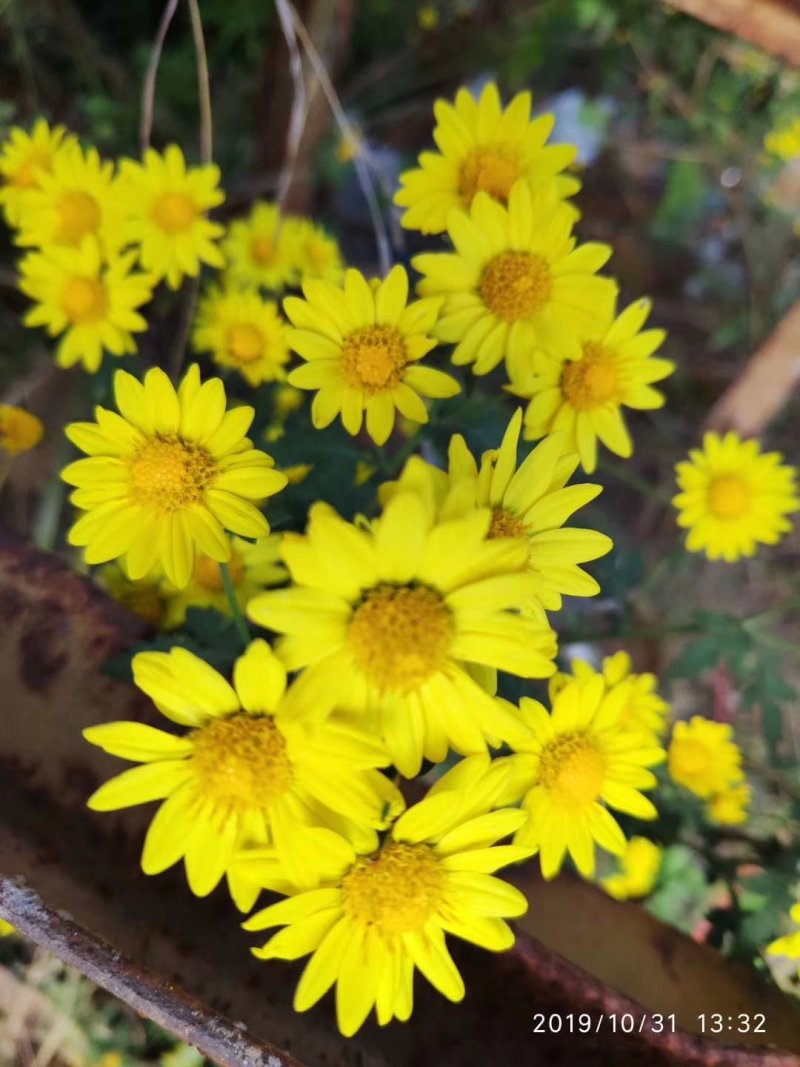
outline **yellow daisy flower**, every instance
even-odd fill
[[[277,293],[299,281],[298,265],[297,232],[285,219],[276,205],[258,200],[247,217],[230,222],[223,245],[228,278],[231,283],[242,288],[263,288]]]
[[[678,511],[677,524],[689,529],[685,547],[690,551],[703,552],[710,559],[734,562],[740,558],[754,555],[759,544],[775,545],[792,526],[786,516],[797,511],[800,506],[796,485],[797,469],[783,463],[779,452],[762,453],[756,440],[744,441],[733,430],[723,436],[710,432],[705,434],[702,449],[691,449],[688,460],[676,465],[678,487],[682,491],[672,499]]]
[[[657,690],[658,681],[655,675],[649,672],[637,673],[632,672],[632,661],[628,652],[621,651],[603,659],[601,674],[608,690],[624,686],[625,696],[619,719],[619,727],[634,733],[659,737],[665,733],[669,704],[659,696]],[[584,661],[574,659],[570,665],[573,677],[585,680],[598,673],[594,667]],[[566,684],[570,677],[563,674],[555,684]]]
[[[329,235],[325,230],[306,219],[295,219],[297,263],[300,281],[318,279],[337,284],[341,282],[344,271],[344,265],[338,243],[335,238]]]
[[[164,624],[168,610],[170,595],[164,591],[163,577],[157,573],[134,581],[129,579],[119,564],[114,563],[103,567],[98,576],[101,585],[112,598],[133,614],[144,620],[152,629],[166,628]]]
[[[289,384],[317,391],[312,404],[312,420],[315,428],[325,428],[341,413],[342,424],[351,435],[359,434],[366,414],[366,432],[380,446],[391,436],[397,412],[417,423],[427,423],[428,415],[422,397],[451,398],[461,390],[451,375],[419,363],[437,343],[430,335],[441,301],[433,299],[408,303],[408,277],[404,268],[396,265],[384,280],[372,286],[358,270],[347,270],[342,288],[323,281],[307,281],[302,285],[305,298],[287,297],[283,308],[295,327],[290,336],[290,345],[307,363],[289,373]]]
[[[256,505],[286,486],[286,477],[273,469],[273,459],[255,448],[245,436],[255,412],[245,405],[227,411],[224,384],[216,377],[202,384],[196,364],[187,371],[177,391],[160,368],[149,369],[143,383],[124,371],[115,372],[114,389],[118,414],[98,406],[95,411],[96,422],[71,423],[66,436],[89,457],[66,466],[61,478],[78,489],[71,494],[73,504],[86,512],[69,531],[68,542],[84,548],[85,561],[91,565],[122,557],[129,578],[143,578],[160,562],[168,579],[179,589],[189,584],[195,565],[196,548],[222,563],[231,558],[231,545],[223,530],[257,539],[269,533],[269,525]]]
[[[527,568],[536,579],[535,600],[547,610],[560,610],[563,596],[593,596],[600,591],[599,584],[578,565],[599,558],[611,550],[614,542],[604,533],[586,529],[564,529],[563,525],[572,514],[592,500],[601,492],[601,486],[591,484],[565,485],[579,464],[577,454],[563,455],[563,437],[554,434],[532,450],[517,470],[517,456],[523,411],[518,410],[510,421],[499,450],[484,453],[479,470],[460,434],[451,440],[449,476],[456,493],[464,493],[463,481],[473,486],[475,505],[493,509],[488,539],[525,538],[529,550]]]
[[[505,951],[514,944],[514,932],[505,920],[523,915],[528,902],[519,890],[493,875],[500,868],[527,858],[531,851],[517,846],[496,846],[496,842],[512,832],[524,817],[518,809],[498,808],[496,798],[504,778],[486,757],[475,756],[461,762],[434,785],[424,799],[398,817],[379,849],[345,851],[338,871],[316,890],[298,893],[259,912],[244,924],[245,930],[256,931],[282,926],[254,955],[263,959],[292,959],[311,954],[294,994],[294,1009],[299,1012],[309,1009],[335,984],[337,1023],[344,1036],[353,1036],[374,1007],[379,1025],[408,1020],[412,1012],[415,967],[445,998],[458,1003],[465,995],[464,983],[448,951],[445,935],[450,934],[491,951]]]
[[[584,470],[591,473],[596,468],[597,439],[614,453],[627,458],[632,454],[632,445],[621,410],[622,406],[640,410],[654,409],[664,405],[664,396],[651,384],[668,376],[674,369],[674,363],[652,356],[665,337],[664,330],[652,329],[640,332],[651,306],[649,300],[638,300],[613,319],[613,310],[603,326],[601,316],[583,335],[581,349],[567,358],[555,347],[548,353],[538,353],[531,359],[529,354],[518,361],[508,360],[513,393],[530,399],[525,418],[525,437],[535,439],[556,431],[565,431],[569,448],[578,450]]]
[[[281,534],[272,534],[253,543],[238,537],[231,537],[231,555],[227,565],[236,597],[242,611],[252,598],[269,587],[279,585],[287,579],[288,573],[281,560]],[[163,624],[163,629],[174,629],[183,624],[188,607],[213,608],[228,616],[231,609],[222,581],[219,563],[207,555],[198,554],[190,583],[184,590],[176,590],[167,582],[163,588],[168,595],[167,608]]]
[[[800,928],[798,928],[772,942],[766,946],[765,952],[770,955],[778,955],[794,960],[800,960]],[[800,927],[800,901],[791,906],[789,915],[793,923]]]
[[[248,606],[248,616],[257,623],[286,635],[276,647],[290,670],[306,668],[302,681],[322,700],[326,696],[339,706],[372,715],[398,769],[408,778],[418,774],[423,757],[441,763],[450,747],[463,755],[486,751],[486,745],[527,735],[514,708],[501,706],[475,682],[473,665],[504,670],[523,677],[546,677],[554,672],[555,636],[543,618],[519,616],[515,611],[530,593],[536,580],[521,571],[528,552],[524,540],[485,541],[491,517],[487,508],[448,522],[436,523],[434,508],[415,492],[398,492],[369,529],[346,522],[324,503],[312,506],[307,535],[284,534],[283,554],[295,586],[257,596]]]
[[[608,894],[618,900],[646,897],[651,893],[657,881],[661,866],[663,854],[662,849],[644,837],[634,836],[627,842],[624,852],[619,858],[619,870],[601,880],[600,884]]]
[[[12,456],[26,452],[36,447],[42,439],[44,432],[43,424],[39,418],[27,411],[14,405],[0,404],[0,450]]]
[[[672,779],[702,799],[708,799],[718,794],[726,792],[733,786],[742,782],[743,777],[741,752],[733,738],[733,730],[729,724],[709,721],[701,716],[694,716],[689,722],[681,721],[675,724],[668,753],[668,768]]]
[[[575,178],[561,173],[575,160],[576,148],[572,145],[547,145],[555,120],[551,113],[531,119],[531,95],[528,91],[516,94],[504,109],[496,84],[488,83],[477,100],[466,88],[459,89],[453,105],[442,99],[435,101],[434,112],[437,123],[433,133],[439,152],[424,152],[418,157],[419,168],[400,174],[401,188],[394,197],[394,204],[407,209],[401,218],[402,226],[427,234],[442,233],[448,228],[448,212],[453,208],[470,209],[477,192],[483,192],[502,204],[507,204],[514,184],[521,180],[532,188],[554,185],[560,197],[572,195],[581,185]]]
[[[285,364],[289,361],[288,330],[274,302],[265,300],[256,292],[244,292],[213,287],[199,303],[192,341],[196,352],[210,352],[213,359],[219,366],[236,368],[251,387],[256,387],[262,383],[283,377]]]
[[[769,153],[784,162],[788,162],[800,155],[800,119],[795,119],[788,123],[769,131],[764,138],[764,149]]]
[[[76,142],[62,147],[53,155],[50,171],[39,171],[37,188],[25,195],[24,209],[20,214],[16,242],[23,246],[34,246],[48,250],[53,246],[79,247],[87,237],[95,239],[106,254],[116,252],[125,242],[125,213],[120,201],[118,181],[114,178],[112,163],[101,159],[96,149],[83,150]]]
[[[515,835],[515,843],[538,848],[543,876],[551,880],[559,871],[567,851],[584,877],[592,878],[595,867],[595,842],[612,854],[623,855],[627,841],[609,807],[644,820],[657,817],[655,806],[640,791],[654,787],[657,778],[648,768],[662,761],[665,754],[654,739],[639,738],[620,728],[619,719],[625,695],[622,689],[607,691],[602,678],[598,674],[585,680],[572,680],[555,694],[550,715],[538,701],[522,697],[519,712],[531,732],[530,741],[511,744],[517,755],[512,757],[516,776],[515,789],[529,818]]]
[[[40,175],[52,173],[54,158],[59,151],[77,144],[74,137],[61,125],[51,127],[45,119],[39,117],[29,133],[19,127],[12,127],[0,150],[0,203],[10,226],[15,227],[19,225],[22,206],[28,193],[40,188]]]
[[[448,233],[455,247],[454,253],[425,253],[411,260],[423,277],[417,288],[422,296],[442,296],[446,299],[434,333],[442,341],[456,344],[452,359],[456,365],[471,364],[476,375],[487,374],[506,357],[511,368],[530,358],[533,349],[542,348],[563,358],[580,358],[582,339],[591,334],[598,320],[611,319],[617,287],[612,279],[595,275],[612,254],[608,245],[589,243],[578,246],[572,234],[574,211],[559,199],[553,185],[534,192],[525,182],[519,182],[511,189],[507,209],[482,192],[475,195],[469,215],[454,209],[448,217]]]
[[[707,815],[710,820],[719,825],[741,825],[747,821],[749,808],[751,800],[751,790],[748,783],[744,782],[733,786],[712,796],[707,803]]]
[[[308,730],[301,718],[313,712],[294,697],[283,667],[264,640],[255,640],[235,663],[232,685],[204,661],[185,649],[140,653],[133,658],[134,680],[165,717],[189,730],[180,736],[138,722],[112,722],[85,729],[84,738],[110,754],[142,764],[111,779],[92,794],[87,805],[95,811],[110,811],[163,799],[147,831],[141,861],[145,874],[159,874],[183,858],[190,890],[198,896],[210,894],[226,873],[237,851],[246,844],[270,845],[300,885],[316,882],[315,849],[330,831],[317,832],[322,811],[347,816],[366,827],[373,848],[378,846],[376,830],[385,824],[384,810],[398,810],[403,804],[395,786],[376,769],[389,763],[384,751],[368,734],[332,717]]]
[[[25,314],[23,322],[30,327],[43,326],[51,337],[61,336],[55,358],[58,366],[67,367],[80,363],[91,373],[97,373],[105,352],[118,356],[136,352],[136,344],[131,334],[147,329],[147,322],[138,310],[152,299],[152,279],[147,275],[133,271],[136,255],[131,252],[105,259],[96,240],[87,238],[78,248],[51,246],[46,251],[29,253],[19,262],[20,289],[37,304]]]
[[[170,144],[163,154],[148,148],[141,163],[125,158],[120,165],[120,196],[129,217],[128,238],[138,246],[140,262],[157,280],[164,279],[171,289],[178,289],[184,277],[197,277],[203,263],[220,269],[225,263],[217,242],[225,227],[208,219],[208,212],[224,201],[224,192],[219,188],[220,170],[215,164],[187,167],[182,151],[177,145]]]

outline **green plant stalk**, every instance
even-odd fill
[[[219,564],[223,585],[231,610],[233,620],[245,648],[249,645],[251,636],[247,623],[236,596],[232,580],[227,563],[221,562]]]

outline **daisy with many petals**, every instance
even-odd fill
[[[567,435],[568,447],[579,452],[583,468],[589,473],[595,470],[598,438],[610,451],[627,458],[632,454],[632,444],[623,418],[622,407],[648,411],[664,405],[664,395],[651,386],[673,372],[674,363],[652,356],[664,339],[664,330],[655,329],[641,330],[651,307],[649,300],[638,300],[614,319],[613,310],[604,323],[601,315],[583,335],[580,349],[570,355],[555,348],[520,361],[509,359],[509,371],[512,381],[511,392],[530,399],[525,418],[525,437],[536,440],[548,433],[562,431]]]
[[[162,154],[151,148],[146,150],[143,161],[123,160],[120,167],[120,197],[128,217],[127,236],[137,247],[141,263],[157,280],[164,279],[170,288],[177,290],[185,276],[196,277],[204,263],[219,268],[225,263],[217,242],[224,232],[223,226],[208,219],[208,213],[224,201],[224,192],[219,188],[220,170],[215,164],[187,167],[182,150],[172,143]]]
[[[360,431],[365,417],[367,433],[379,446],[389,438],[398,412],[414,422],[426,423],[429,419],[423,397],[450,398],[459,392],[459,384],[449,375],[420,363],[437,343],[431,335],[441,300],[429,299],[408,303],[408,278],[404,268],[396,265],[382,282],[371,285],[358,270],[347,270],[342,288],[323,281],[306,281],[303,286],[304,300],[288,296],[283,307],[295,328],[290,335],[290,345],[307,363],[291,372],[288,381],[299,388],[317,390],[312,406],[312,420],[316,428],[325,428],[340,414],[345,430],[354,435]]]
[[[298,232],[276,205],[263,201],[257,201],[246,218],[234,220],[229,226],[223,245],[228,280],[232,285],[242,288],[258,288],[279,292],[299,281],[297,245]]]
[[[252,621],[286,635],[276,647],[290,670],[306,668],[301,682],[336,705],[369,714],[385,741],[395,764],[406,778],[418,774],[423,757],[441,763],[450,747],[463,754],[487,751],[485,746],[527,734],[514,708],[500,706],[475,680],[475,666],[505,670],[523,677],[546,677],[554,672],[555,637],[543,618],[521,616],[516,610],[534,590],[536,578],[522,572],[529,551],[524,540],[486,541],[492,513],[486,508],[447,522],[436,522],[434,508],[416,492],[397,492],[379,519],[366,529],[344,521],[324,503],[313,506],[306,535],[284,534],[283,555],[294,583],[289,589],[262,594],[249,603],[248,613]]]
[[[507,209],[482,192],[475,195],[469,214],[454,209],[448,217],[447,231],[456,249],[450,253],[427,253],[414,257],[413,264],[423,276],[417,289],[422,296],[444,296],[444,304],[434,332],[441,341],[455,344],[453,363],[472,364],[475,374],[487,374],[506,357],[511,368],[530,360],[535,349],[541,348],[563,359],[580,357],[582,339],[591,334],[598,320],[611,318],[617,283],[596,273],[610,259],[611,247],[593,242],[577,246],[573,236],[574,210],[560,200],[553,185],[535,191],[520,181],[511,188]]]
[[[641,819],[654,819],[658,812],[642,792],[656,785],[656,777],[648,768],[664,760],[664,753],[655,740],[639,738],[620,728],[619,719],[624,704],[624,690],[607,691],[602,678],[596,675],[585,680],[572,680],[554,695],[550,714],[539,702],[523,697],[519,711],[532,734],[529,741],[511,746],[519,754],[511,757],[516,775],[512,791],[522,798],[522,806],[529,818],[515,835],[515,843],[538,848],[544,878],[554,878],[568,852],[583,876],[591,879],[595,869],[595,843],[613,854],[622,855],[626,846],[625,836],[609,807]]]
[[[759,544],[775,545],[793,525],[787,516],[797,511],[800,503],[797,493],[797,469],[783,463],[779,452],[762,453],[757,441],[744,441],[732,431],[723,436],[710,432],[703,437],[703,448],[690,450],[689,459],[676,465],[679,494],[674,497],[673,504],[678,510],[677,524],[688,529],[686,548],[693,552],[704,552],[709,559],[734,562],[740,558],[754,555]]]
[[[702,799],[709,799],[741,783],[744,777],[741,752],[734,739],[731,724],[710,721],[701,716],[694,716],[689,722],[682,721],[675,724],[668,752],[668,769],[672,779]]]
[[[112,163],[101,159],[96,149],[83,150],[76,142],[61,147],[53,157],[50,170],[39,174],[38,187],[27,194],[18,223],[17,243],[24,246],[35,246],[48,250],[53,246],[80,247],[86,238],[94,239],[106,255],[119,249],[126,242],[125,212],[120,200],[118,183],[114,176]]]
[[[22,208],[28,193],[39,189],[42,176],[52,172],[55,157],[62,149],[76,145],[75,138],[59,125],[51,127],[45,119],[41,118],[34,123],[30,133],[19,127],[12,127],[7,137],[0,148],[0,201],[9,225],[16,227],[21,222]]]
[[[288,330],[273,301],[264,300],[257,292],[244,292],[228,289],[212,288],[199,303],[192,341],[196,351],[210,353],[218,366],[235,368],[250,386],[256,387],[262,383],[284,377],[284,365],[289,361]]]
[[[344,266],[338,242],[323,229],[309,220],[298,218],[296,222],[296,257],[300,280],[313,279],[325,280],[337,284],[341,281],[344,271]]]
[[[234,666],[233,685],[201,659],[185,649],[140,653],[133,658],[134,680],[167,719],[188,729],[179,735],[136,722],[112,722],[84,729],[86,739],[111,754],[141,764],[104,783],[88,800],[90,809],[109,811],[163,799],[146,833],[141,866],[146,874],[158,874],[183,859],[190,888],[198,897],[208,895],[226,874],[238,850],[248,844],[272,847],[297,885],[316,884],[316,851],[326,843],[325,813],[339,826],[343,817],[362,827],[355,837],[362,847],[377,848],[377,830],[386,824],[387,813],[401,809],[402,799],[388,778],[376,769],[389,763],[384,750],[374,740],[345,721],[329,718],[309,732],[302,724],[304,710],[287,687],[286,672],[265,641],[253,641]],[[244,910],[251,908],[258,893],[234,880],[230,889]]]
[[[415,968],[446,998],[457,1003],[466,995],[463,980],[447,949],[447,933],[494,952],[511,948],[515,935],[506,920],[523,915],[528,902],[520,891],[494,875],[497,870],[530,856],[530,849],[495,843],[515,830],[524,816],[518,809],[500,808],[496,800],[505,776],[485,757],[475,756],[461,762],[434,785],[424,799],[397,818],[379,848],[370,851],[344,848],[338,870],[332,871],[319,888],[295,894],[259,912],[244,924],[246,930],[257,931],[282,926],[255,955],[263,959],[292,959],[311,954],[295,992],[294,1009],[301,1012],[310,1008],[335,984],[337,1023],[344,1036],[352,1036],[374,1008],[380,1026],[395,1018],[406,1022],[412,1013]]]
[[[459,89],[453,105],[443,100],[435,101],[434,110],[437,123],[432,136],[440,151],[421,153],[418,168],[399,175],[402,188],[395,194],[394,203],[406,209],[401,219],[403,226],[427,234],[444,232],[447,228],[449,211],[454,207],[469,209],[476,194],[481,191],[505,205],[515,182],[522,181],[534,188],[554,183],[561,197],[571,195],[580,187],[577,180],[562,173],[576,157],[575,145],[547,145],[555,120],[551,113],[531,119],[531,96],[529,92],[518,93],[504,109],[496,84],[488,83],[477,100],[466,88]]]
[[[73,462],[62,471],[62,478],[77,489],[71,494],[72,503],[86,512],[69,531],[68,542],[84,548],[86,563],[97,564],[121,557],[130,579],[142,578],[159,563],[174,586],[184,588],[192,578],[197,549],[221,563],[231,558],[231,544],[224,530],[255,539],[269,534],[269,524],[256,505],[286,486],[287,478],[273,469],[273,460],[265,453],[254,449],[246,434],[254,416],[253,408],[244,406],[227,411],[224,386],[217,377],[202,384],[196,364],[189,369],[177,391],[161,369],[151,368],[142,383],[126,372],[116,371],[113,388],[119,413],[96,407],[96,422],[71,423],[65,431],[72,442],[90,457]]]
[[[41,252],[28,253],[20,262],[20,289],[36,303],[24,316],[25,324],[32,327],[43,326],[51,337],[61,336],[55,356],[58,366],[67,367],[80,363],[92,374],[98,371],[105,353],[120,356],[137,351],[133,335],[146,329],[148,324],[139,310],[152,299],[152,278],[134,270],[135,255],[131,252],[105,258],[97,241],[87,237],[78,248],[52,246]]]
[[[657,882],[663,859],[663,852],[661,848],[646,838],[638,836],[628,840],[624,853],[619,857],[619,869],[606,877],[600,883],[607,893],[618,900],[636,899],[648,896],[653,890]]]

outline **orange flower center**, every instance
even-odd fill
[[[604,755],[590,735],[584,732],[575,732],[556,736],[546,744],[540,755],[539,776],[540,783],[553,794],[560,803],[568,807],[583,807],[596,801],[602,790],[607,767]]]
[[[381,934],[391,936],[421,930],[436,913],[442,903],[446,884],[446,872],[430,847],[423,844],[411,844],[390,842],[369,858],[359,859],[342,879],[344,912],[349,918],[365,926],[374,927]]]
[[[401,382],[403,370],[408,362],[408,355],[404,338],[395,327],[379,325],[358,328],[345,337],[342,352],[342,369],[345,380],[352,388],[364,391],[371,395],[392,390]]]
[[[250,244],[250,254],[252,259],[258,266],[265,267],[271,264],[275,255],[275,246],[270,238],[263,236],[258,236],[253,238]]]
[[[109,304],[108,295],[105,283],[101,279],[72,276],[65,282],[61,296],[61,306],[64,313],[73,325],[82,325],[100,321],[106,314]]]
[[[58,207],[60,230],[60,239],[76,246],[87,235],[97,233],[100,227],[102,215],[98,202],[89,194],[80,190],[74,190],[61,197]]]
[[[256,361],[261,358],[264,353],[265,341],[262,332],[256,327],[250,324],[245,323],[235,325],[228,330],[227,337],[227,350],[232,359],[241,364],[248,364]]]
[[[192,766],[198,784],[208,799],[217,804],[229,805],[239,811],[267,807],[291,788],[293,779],[292,767],[283,735],[270,717],[241,715],[215,720],[192,734],[193,743]]]
[[[583,347],[583,355],[581,359],[567,362],[562,373],[561,386],[564,395],[570,405],[577,411],[589,411],[600,407],[619,398],[619,380],[617,368],[613,353],[595,342],[586,342]]]
[[[549,266],[542,256],[520,252],[504,252],[492,259],[484,270],[478,286],[480,295],[487,307],[500,318],[512,322],[528,318],[539,313],[549,300],[552,288],[552,278]]]
[[[749,496],[747,487],[743,479],[736,475],[720,475],[712,479],[708,489],[708,508],[716,518],[724,520],[733,520],[739,518],[748,510]]]
[[[527,533],[527,528],[524,522],[511,512],[504,508],[495,508],[492,513],[491,521],[487,537],[489,539],[526,537]]]
[[[149,439],[131,459],[130,492],[134,502],[162,513],[175,511],[202,502],[204,490],[213,482],[216,471],[216,466],[212,457],[204,448],[183,442],[173,435]]]
[[[355,611],[349,625],[348,638],[355,662],[370,683],[380,691],[406,692],[417,687],[444,666],[453,637],[453,620],[439,593],[422,586],[402,586],[380,585],[370,591]]]
[[[193,582],[213,593],[222,593],[224,589],[219,563],[205,555],[198,555],[195,566]],[[236,587],[241,583],[245,575],[245,567],[241,555],[233,550],[231,556],[227,564],[232,583]]]
[[[12,185],[18,189],[26,189],[39,188],[39,171],[50,172],[52,168],[52,155],[47,152],[33,150],[12,175],[7,178],[8,184]]]
[[[182,233],[189,229],[195,220],[198,214],[196,205],[188,195],[183,193],[167,192],[156,198],[151,207],[151,217],[154,223],[164,232],[170,235]]]
[[[462,163],[459,174],[458,193],[465,205],[469,206],[477,192],[483,191],[501,202],[507,202],[511,188],[522,174],[518,154],[514,146],[495,145],[490,147],[475,148]]]

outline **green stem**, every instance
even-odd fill
[[[243,614],[237,598],[227,563],[221,562],[219,564],[223,585],[231,610],[233,620],[245,648],[250,644],[251,635],[246,620]]]

